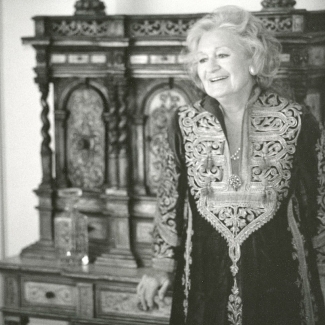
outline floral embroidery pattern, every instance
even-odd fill
[[[317,309],[315,303],[315,299],[311,293],[310,282],[310,274],[308,268],[306,259],[308,255],[308,252],[305,247],[305,238],[301,233],[299,229],[299,224],[296,220],[294,214],[300,212],[297,206],[298,202],[293,195],[289,203],[288,210],[288,221],[290,230],[292,234],[292,243],[294,250],[293,255],[293,259],[298,261],[298,265],[299,277],[296,283],[300,289],[302,298],[301,303],[301,318],[302,324],[309,325],[314,325],[317,320]]]
[[[163,148],[165,157],[162,175],[161,176],[161,182],[159,187],[157,196],[158,200],[158,209],[153,233],[154,241],[154,256],[158,258],[174,258],[174,250],[178,243],[178,236],[176,228],[176,209],[175,209],[178,197],[179,197],[177,188],[179,177],[179,173],[177,172],[173,154],[166,139],[165,139]]]
[[[242,301],[239,295],[239,288],[238,290],[236,279],[234,285],[232,289],[232,293],[229,297],[228,307],[227,307],[229,312],[228,317],[230,324],[237,325],[242,325]]]
[[[318,217],[321,221],[324,229],[325,227],[325,131],[322,125],[321,126],[321,136],[316,145],[316,149],[318,161],[318,180],[319,184],[318,191],[319,195],[318,196],[318,202],[319,208],[318,213]]]

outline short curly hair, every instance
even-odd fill
[[[198,87],[202,90],[204,90],[203,86],[198,76],[197,69],[197,63],[195,59],[195,54],[202,35],[206,32],[216,29],[225,29],[229,30],[239,37],[240,41],[238,45],[242,45],[252,59],[252,63],[256,71],[255,79],[259,86],[263,89],[269,88],[280,66],[280,56],[282,48],[280,42],[273,36],[271,32],[267,30],[259,19],[249,12],[237,6],[229,5],[220,7],[198,20],[189,30],[186,41],[186,48],[183,54],[183,59],[190,76]]]

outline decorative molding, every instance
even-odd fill
[[[100,292],[100,306],[99,304],[100,311],[102,314],[115,312],[120,313],[125,313],[130,315],[134,314],[139,315],[148,315],[148,311],[144,311],[139,308],[138,299],[135,294],[120,292],[104,291],[104,290]],[[171,305],[171,297],[165,297],[164,301],[160,301],[159,299],[155,299],[155,308],[150,311],[150,315],[155,316],[162,316],[169,317],[170,313]]]
[[[106,20],[102,21],[88,20],[77,19],[73,20],[64,20],[55,20],[51,21],[50,28],[50,36],[56,36],[63,37],[61,36],[70,37],[78,36],[101,37],[124,37],[124,31],[123,22],[119,20]]]
[[[186,36],[187,32],[196,21],[198,19],[174,19],[168,18],[170,19],[146,19],[134,21],[130,25],[130,37],[151,36]]]

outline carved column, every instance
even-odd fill
[[[128,189],[129,185],[128,172],[129,168],[128,153],[127,113],[126,98],[126,84],[124,80],[120,80],[115,83],[116,86],[114,94],[112,86],[110,86],[110,97],[115,99],[111,102],[111,106],[108,115],[109,131],[109,186],[105,191],[103,198],[106,207],[106,211],[114,232],[114,248],[111,249],[108,254],[103,254],[96,260],[96,264],[102,265],[119,266],[131,268],[136,268],[137,264],[131,251],[130,234],[130,221]]]
[[[140,114],[136,116],[134,114],[132,117],[133,130],[132,131],[132,156],[134,157],[133,162],[132,174],[133,186],[133,192],[139,195],[146,195],[147,191],[144,183],[145,179],[145,159],[144,138],[144,134],[143,130],[144,126],[144,117]]]
[[[51,138],[49,133],[50,123],[48,118],[49,110],[49,106],[47,101],[49,90],[49,85],[50,81],[48,63],[48,49],[45,47],[41,47],[35,46],[37,53],[37,65],[35,69],[37,76],[35,80],[39,87],[41,94],[41,107],[42,105],[41,119],[43,124],[41,130],[42,137],[41,148],[42,179],[39,187],[35,192],[39,198],[39,206],[38,206],[40,221],[40,240],[34,244],[27,247],[22,250],[21,255],[25,257],[47,258],[51,259],[55,258],[53,231],[53,182],[52,169],[53,163],[52,150],[50,146],[51,142]]]
[[[108,125],[107,129],[108,135],[107,134],[108,146],[108,157],[106,177],[107,177],[106,181],[110,188],[118,188],[118,125],[117,108],[115,88],[115,82],[111,79],[107,86],[109,95],[110,103],[109,111],[107,115],[105,120]]]
[[[41,131],[42,136],[41,151],[42,175],[42,180],[39,188],[51,188],[52,184],[52,151],[50,147],[51,139],[49,134],[50,124],[48,117],[49,111],[49,106],[47,101],[49,90],[49,79],[47,50],[43,48],[37,50],[37,66],[35,69],[37,76],[34,81],[38,84],[41,95],[41,100],[40,100],[42,108],[41,117],[43,124]]]
[[[128,144],[127,139],[128,141],[127,117],[126,94],[126,81],[124,80],[119,81],[117,90],[118,96],[118,106],[119,104],[118,113],[118,140],[119,154],[118,159],[119,171],[118,176],[119,174],[119,189],[126,192],[127,190],[127,186],[129,182],[129,177],[128,170],[129,172],[128,163]]]
[[[56,148],[55,152],[56,156],[56,184],[58,188],[63,188],[67,187],[68,182],[67,181],[66,160],[65,147],[65,127],[67,116],[67,111],[61,109],[55,111],[55,126]]]

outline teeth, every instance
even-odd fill
[[[216,78],[212,78],[211,81],[216,81],[221,80],[227,78],[225,77],[218,77]]]

